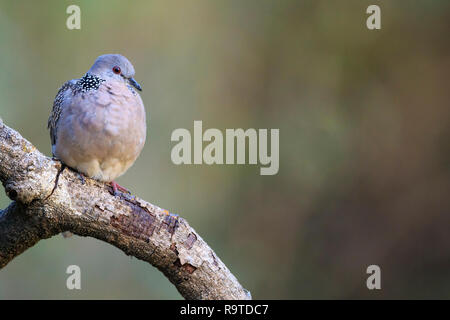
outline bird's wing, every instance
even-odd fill
[[[59,90],[57,94],[53,103],[53,108],[48,120],[48,129],[50,129],[50,135],[52,146],[56,144],[56,134],[58,122],[61,113],[64,105],[65,100],[64,100],[68,93],[73,92],[76,86],[77,80],[70,80],[63,84]]]

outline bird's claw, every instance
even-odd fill
[[[126,193],[131,195],[131,192],[127,189],[121,186],[114,181],[113,180],[110,184],[112,188],[112,195],[117,196],[118,196],[118,191],[123,192],[121,193]]]

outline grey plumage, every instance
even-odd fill
[[[54,156],[60,159],[67,165],[92,178],[102,181],[111,181],[122,174],[133,164],[143,147],[146,139],[146,131],[145,110],[140,96],[133,88],[141,89],[134,79],[134,67],[126,58],[120,55],[103,55],[98,58],[88,72],[81,78],[68,81],[60,88],[56,96],[48,123],[52,145],[52,152]]]

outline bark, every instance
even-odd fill
[[[90,179],[83,181],[78,173],[68,168],[63,170],[60,162],[45,156],[17,132],[3,124],[0,118],[0,178],[7,194],[13,201],[6,209],[0,211],[0,268],[42,239],[48,238],[65,231],[69,231],[80,236],[90,236],[109,243],[117,247],[127,254],[147,262],[160,270],[176,287],[182,296],[187,299],[251,299],[250,293],[243,288],[225,265],[207,244],[183,218],[175,218],[165,210],[132,195],[122,194],[115,196],[111,194],[109,185]]]

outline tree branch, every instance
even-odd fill
[[[174,219],[167,211],[131,195],[123,194],[115,197],[110,194],[109,186],[91,179],[81,180],[79,174],[69,169],[61,170],[61,163],[43,155],[17,132],[3,124],[0,118],[0,178],[7,194],[13,201],[5,210],[0,211],[0,268],[40,240],[48,238],[67,230],[81,236],[90,236],[112,244],[126,253],[147,262],[156,267],[174,284],[182,296],[187,299],[251,299],[250,293],[242,287],[224,264],[200,236],[182,218]]]

